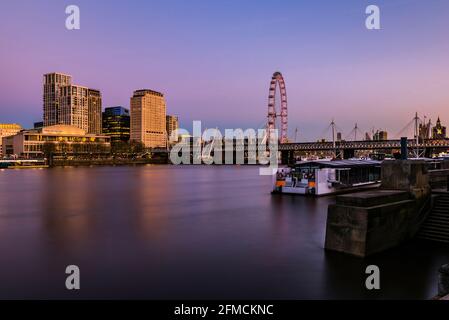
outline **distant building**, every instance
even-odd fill
[[[102,131],[102,100],[101,91],[93,89],[88,89],[88,133],[100,135]]]
[[[56,125],[60,123],[59,118],[60,96],[61,88],[65,86],[71,85],[72,80],[70,75],[59,73],[50,73],[44,75],[43,88],[43,120],[44,126],[49,126]]]
[[[439,116],[435,127],[433,127],[432,134],[432,138],[435,139],[442,139],[446,138],[446,127],[442,126],[441,123]]]
[[[167,115],[166,118],[166,128],[168,139],[170,139],[172,132],[173,132],[178,129],[179,129],[179,124],[178,117],[173,115]]]
[[[74,154],[78,155],[83,154],[93,154],[106,153],[110,151],[110,137],[91,134],[86,133],[86,131],[74,126],[62,125],[57,125],[53,126],[48,126],[41,129],[23,130],[14,135],[2,138],[2,143],[5,155],[15,155],[24,158],[43,158],[45,145],[54,146],[54,153]]]
[[[142,142],[146,148],[166,148],[167,144],[166,125],[166,104],[163,94],[152,90],[144,89],[144,90],[136,90],[130,100],[131,112],[131,119],[130,140],[133,141]]]
[[[419,124],[419,135],[418,135],[420,140],[426,140],[430,138],[431,132],[431,121],[430,119],[427,123],[423,123]]]
[[[365,140],[367,141],[371,141],[371,137],[369,133],[367,131],[365,134]]]
[[[33,128],[36,129],[40,129],[44,127],[44,123],[42,121],[40,122],[36,122],[33,124]]]
[[[373,138],[373,140],[376,141],[383,141],[388,140],[388,136],[387,131],[380,130],[378,130],[374,133]]]
[[[112,107],[106,108],[103,114],[102,120],[103,124],[102,128],[103,134],[111,137],[111,141],[112,143],[120,141],[127,142],[130,138],[130,115],[129,110],[120,106]]]
[[[2,157],[3,156],[2,151],[2,144],[1,142],[4,137],[6,137],[11,136],[16,134],[22,130],[22,128],[20,125],[16,124],[0,124],[0,157]]]
[[[342,141],[342,133],[341,132],[337,132],[337,140],[335,141],[340,142]]]

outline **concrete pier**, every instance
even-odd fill
[[[379,252],[398,245],[414,236],[423,222],[430,207],[430,196],[431,192],[426,167],[424,161],[406,160],[398,160],[394,161],[385,161],[382,165],[382,184],[381,189],[338,196],[335,205],[330,205],[328,210],[325,249],[341,252],[363,257]]]
[[[417,199],[422,199],[427,197],[431,194],[431,189],[429,181],[429,175],[425,161],[421,160],[396,160],[394,161],[385,161],[382,163],[381,172],[382,189],[401,190],[409,192],[411,196]]]

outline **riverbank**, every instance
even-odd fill
[[[116,159],[57,159],[53,160],[52,167],[77,166],[132,166],[137,165],[160,164],[167,164],[167,160],[162,158],[154,159],[120,159],[114,158]]]

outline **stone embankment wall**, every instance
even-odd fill
[[[430,201],[431,189],[426,165],[424,161],[410,160],[398,160],[394,161],[385,161],[382,165],[382,184],[381,189],[338,196],[335,204],[329,206],[328,212],[325,249],[346,253],[357,256],[364,257],[394,247],[414,236],[425,219],[430,207]]]

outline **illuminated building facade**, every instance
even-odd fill
[[[58,117],[59,119],[59,124],[63,124],[68,125],[75,126],[88,132],[89,128],[88,115],[88,88],[86,87],[75,85],[70,85],[61,88],[60,96],[59,100],[60,100]]]
[[[60,73],[50,73],[44,75],[43,96],[44,111],[43,118],[43,127],[62,124],[75,126],[92,134],[101,134],[102,123],[101,119],[102,113],[102,99],[100,91],[82,86],[72,84],[72,76]]]
[[[0,124],[0,142],[1,142],[4,137],[6,137],[11,136],[16,134],[22,130],[22,128],[20,125],[16,124]],[[0,143],[0,157],[2,157],[3,156],[2,151],[2,144]]]
[[[41,129],[23,130],[12,136],[6,137],[2,139],[3,149],[6,155],[14,155],[23,158],[43,158],[46,147],[51,146],[56,154],[60,153],[77,155],[86,154],[110,153],[110,137],[98,135],[89,134],[84,130],[73,126],[63,125],[47,126]]]
[[[88,89],[88,133],[100,135],[102,132],[102,100],[101,91],[93,89]]]
[[[128,142],[130,138],[130,115],[129,110],[121,106],[117,106],[113,107],[106,108],[103,114],[103,134],[111,137],[111,141],[112,143],[121,141]]]
[[[173,115],[167,115],[166,118],[166,129],[168,138],[169,140],[172,133],[172,132],[178,129],[179,129],[179,124],[178,117]]]
[[[439,116],[435,127],[433,127],[432,134],[432,138],[435,139],[442,139],[446,138],[446,127],[442,126],[441,122]]]
[[[60,96],[61,88],[67,86],[71,85],[72,77],[68,75],[60,73],[50,73],[44,75],[43,88],[43,120],[44,126],[50,126],[59,124],[59,118]]]
[[[131,111],[131,122],[130,137],[131,141],[142,142],[146,148],[166,148],[167,144],[166,125],[166,104],[163,94],[152,90],[145,89],[135,91],[130,101]]]

